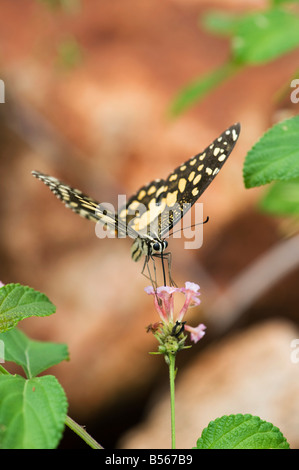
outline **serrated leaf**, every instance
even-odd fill
[[[15,376],[1,375],[0,380],[0,448],[5,449],[51,449],[56,448],[61,438],[67,411],[67,400],[63,389],[55,377],[51,376],[36,377],[31,379],[25,379],[17,375]]]
[[[249,188],[266,184],[276,180],[283,180],[292,179],[299,176],[299,115],[275,125],[262,136],[260,140],[256,143],[248,153],[245,160],[243,172],[245,187]]]
[[[299,215],[299,178],[295,178],[287,181],[281,181],[274,183],[260,201],[258,206],[263,210],[276,215]]]
[[[43,342],[29,339],[24,333],[17,329],[13,329],[11,330],[0,334],[0,341],[3,341],[4,349],[5,361],[12,361],[22,367],[27,377],[31,378],[37,375],[52,366],[59,363],[64,360],[69,360],[67,345],[48,342]]]
[[[254,64],[265,63],[278,57],[298,47],[299,43],[299,17],[294,13],[281,9],[276,8],[263,12],[258,12],[246,15],[238,21],[232,44],[233,56],[238,63],[247,64]]]
[[[262,420],[259,417],[248,414],[238,414],[236,415],[222,416],[222,417],[210,422],[207,428],[204,429],[200,438],[198,439],[196,448],[199,449],[288,449],[289,445],[279,429],[272,424]]]
[[[55,313],[56,308],[45,295],[27,286],[23,286],[19,284],[8,284],[0,288],[0,332],[4,332],[12,328],[20,321],[28,317],[35,316],[41,317],[42,316],[47,316]]]

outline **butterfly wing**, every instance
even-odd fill
[[[163,209],[159,204],[155,204],[157,199],[165,187],[166,181],[159,179],[153,181],[140,188],[138,192],[129,199],[125,207],[122,207],[119,212],[119,218],[125,222],[128,227],[137,232],[139,236],[145,238],[148,236],[154,238],[159,238],[159,228],[154,226],[159,222],[159,216]]]
[[[96,222],[100,221],[110,231],[121,237],[129,236],[135,239],[139,236],[143,238],[156,238],[160,239],[166,236],[171,228],[175,225],[199,198],[218,173],[233,149],[240,133],[240,124],[235,124],[222,133],[213,143],[202,152],[196,155],[175,169],[166,180],[155,180],[139,189],[137,193],[131,197],[125,207],[121,209],[118,214],[110,211],[102,205],[79,190],[71,187],[55,178],[36,171],[32,171],[32,175],[44,182],[58,198],[69,208],[81,216]]]
[[[217,175],[232,151],[240,134],[240,124],[236,123],[225,131],[216,139],[202,152],[196,155],[175,169],[168,177],[166,181],[166,189],[164,193],[160,195],[161,200],[166,199],[166,204],[167,210],[164,214],[165,222],[162,215],[161,226],[161,237],[165,236],[171,228],[175,225],[200,197]],[[170,223],[167,223],[168,219]]]
[[[74,212],[78,214],[82,217],[86,218],[95,222],[99,221],[107,227],[105,228],[117,236],[121,236],[123,237],[128,235],[126,227],[122,221],[120,221],[115,213],[110,211],[97,201],[88,196],[81,191],[67,185],[56,178],[49,176],[37,171],[33,171],[32,174],[50,188],[50,189],[56,196],[59,199],[69,208]]]
[[[178,167],[170,174],[166,180],[156,180],[140,188],[138,192],[130,198],[125,208],[122,208],[119,214],[120,218],[124,220],[137,232],[142,236],[151,235],[149,236],[161,239],[166,236],[171,228],[177,223],[198,199],[213,180],[220,170],[233,149],[240,133],[240,124],[236,123],[225,131],[210,145],[202,152],[196,155]]]

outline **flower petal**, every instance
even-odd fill
[[[205,331],[206,327],[204,324],[200,324],[196,327],[192,327],[188,325],[185,325],[185,330],[190,332],[191,342],[192,340],[195,344],[196,343],[205,335]]]
[[[192,282],[187,281],[186,283],[185,281],[185,289],[188,290],[195,292],[193,293],[198,293],[198,291],[200,288],[201,287],[197,284]]]
[[[168,295],[171,295],[178,290],[177,288],[169,286],[161,286],[157,288],[157,293],[158,297],[162,298]]]
[[[196,284],[191,282],[185,282],[185,287],[178,289],[180,292],[184,293],[185,297],[185,302],[177,318],[179,320],[177,321],[182,321],[183,318],[189,307],[197,306],[199,305],[201,301],[198,297],[200,294],[199,289],[200,289],[199,285]]]
[[[155,293],[155,292],[153,288],[153,286],[148,286],[144,288],[145,292],[150,295],[154,295]]]

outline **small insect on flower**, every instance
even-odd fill
[[[152,325],[152,323],[147,326],[146,329],[147,333],[152,332],[152,333],[156,333],[161,325],[162,325],[162,322],[157,322],[153,323]]]

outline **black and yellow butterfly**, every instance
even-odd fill
[[[34,176],[44,182],[57,197],[69,208],[81,216],[96,222],[100,222],[119,237],[124,237],[128,236],[134,239],[131,251],[132,260],[137,261],[144,255],[145,259],[144,268],[154,256],[161,258],[164,271],[163,258],[168,244],[165,239],[174,225],[178,222],[197,200],[216,176],[234,147],[240,132],[240,124],[237,123],[226,130],[210,145],[202,152],[196,155],[175,169],[165,180],[157,179],[140,188],[129,200],[127,204],[116,213],[109,210],[95,200],[86,195],[79,190],[72,188],[55,178],[36,171],[31,172]]]

